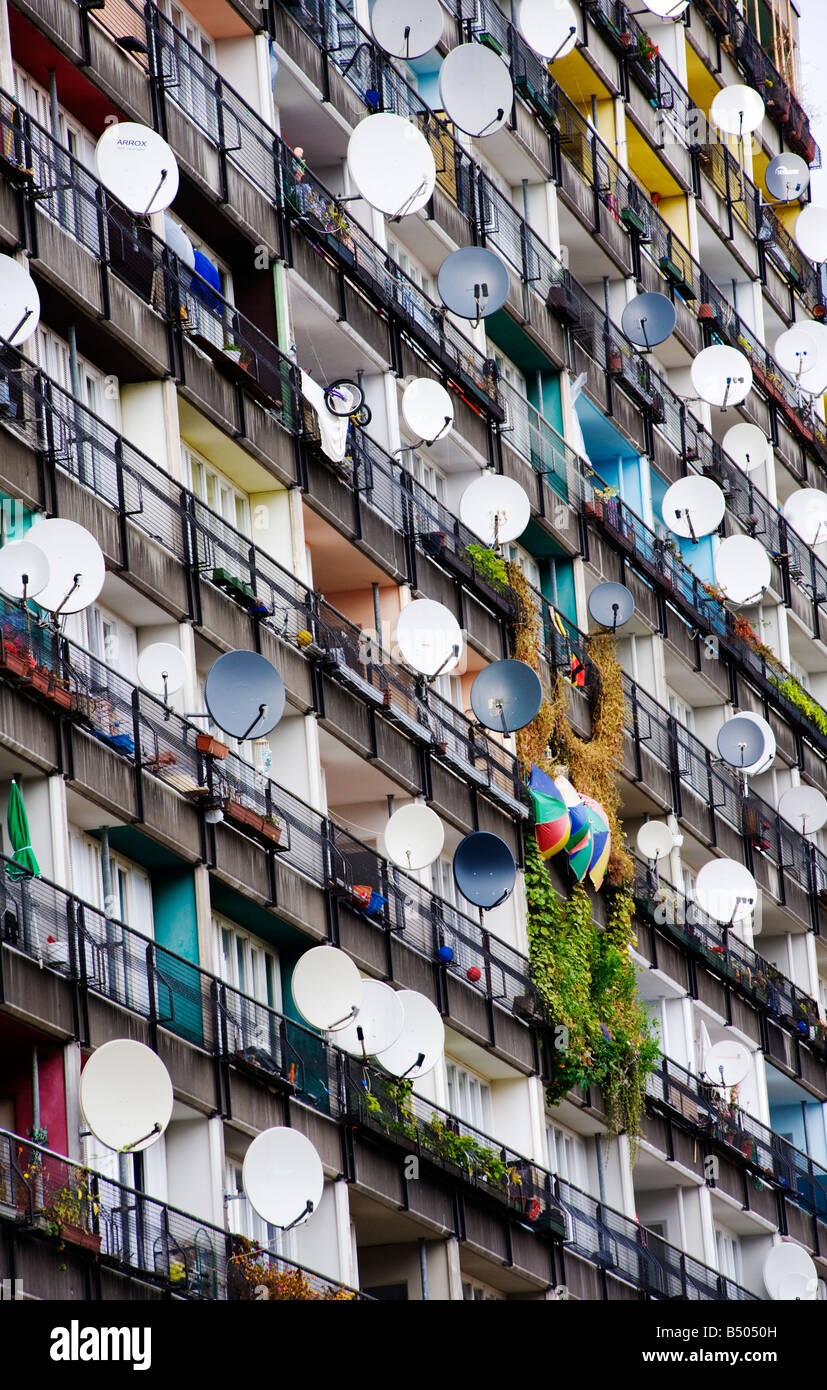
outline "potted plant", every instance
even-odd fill
[[[42,694],[47,695],[49,691],[52,675],[48,667],[41,665],[35,665],[31,672],[31,681],[32,689]]]
[[[71,708],[71,703],[72,693],[67,679],[59,677],[52,671],[48,694],[49,699],[62,708],[67,709]]]
[[[284,827],[282,823],[274,814],[271,813],[262,817],[261,832],[263,836],[274,844],[279,844]]]
[[[30,674],[32,667],[32,659],[30,653],[14,641],[9,639],[3,632],[0,636],[0,669],[11,675],[24,678]]]
[[[89,1173],[84,1170],[76,1170],[75,1174],[54,1194],[45,1214],[50,1232],[61,1240],[95,1252],[100,1252],[101,1236],[91,1229],[91,1221],[99,1215],[99,1201],[91,1194]]]
[[[263,828],[263,817],[259,812],[239,801],[231,794],[226,798],[223,806],[225,818],[237,824],[246,826],[254,830],[261,832]]]
[[[607,370],[610,375],[616,375],[622,372],[623,368],[623,357],[620,349],[615,343],[608,343],[606,350],[606,364]]]
[[[226,758],[229,751],[228,746],[222,743],[211,735],[207,733],[198,733],[196,737],[196,750],[218,759],[222,760]]]

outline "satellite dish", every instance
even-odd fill
[[[430,445],[450,432],[454,418],[454,407],[450,393],[438,382],[429,378],[418,378],[409,383],[403,392],[401,406],[404,419],[409,428],[422,442]]]
[[[355,128],[349,139],[347,154],[348,169],[359,194],[372,206],[394,219],[414,213],[423,207],[432,196],[436,180],[436,168],[433,155],[427,140],[413,124],[402,117],[391,113],[378,113],[364,118]]]
[[[515,732],[530,723],[538,713],[543,699],[542,685],[536,672],[524,662],[513,659],[505,659],[491,663],[479,671],[472,684],[470,695],[472,709],[478,721],[487,728],[506,734]]]
[[[163,696],[164,702],[168,703],[168,696],[184,687],[187,673],[186,661],[183,652],[174,644],[158,642],[147,646],[139,655],[137,661],[137,672],[139,683],[153,693]]]
[[[440,66],[438,82],[441,104],[450,119],[459,129],[476,138],[490,135],[501,129],[510,117],[514,98],[514,89],[509,71],[502,59],[491,49],[475,42],[462,43],[448,53]]]
[[[796,220],[793,230],[794,239],[798,247],[806,258],[820,264],[827,260],[827,209],[811,203],[800,212]]]
[[[298,960],[293,971],[291,986],[294,1004],[301,1015],[310,1026],[329,1032],[341,1027],[358,1015],[363,999],[363,982],[355,963],[344,951],[327,945],[310,948]]]
[[[779,814],[797,829],[803,835],[814,834],[827,823],[827,799],[819,789],[805,784],[788,788],[781,796],[778,805]]]
[[[514,541],[524,532],[531,518],[531,505],[528,497],[521,485],[508,476],[486,473],[467,486],[460,499],[460,518],[490,549]]]
[[[813,546],[827,540],[827,495],[817,489],[808,488],[798,490],[791,494],[782,506],[782,513],[785,519],[807,545]]]
[[[713,920],[728,925],[741,923],[748,919],[758,898],[758,890],[755,880],[743,864],[730,859],[713,859],[703,866],[696,877],[695,886],[695,899],[699,907]]]
[[[396,810],[390,818],[384,830],[385,851],[388,858],[399,867],[409,871],[421,870],[429,866],[439,858],[444,845],[444,829],[439,817],[431,808],[419,803],[411,803]]]
[[[321,1160],[311,1141],[297,1129],[279,1126],[268,1129],[257,1135],[248,1148],[242,1165],[242,1181],[245,1195],[259,1216],[270,1225],[286,1230],[302,1223],[318,1208],[324,1190],[324,1173]]]
[[[265,736],[277,725],[283,714],[286,697],[283,681],[275,667],[261,654],[248,650],[227,652],[215,661],[207,674],[204,686],[204,697],[210,717],[225,732],[241,741]]]
[[[658,17],[668,19],[676,19],[682,16],[688,5],[689,0],[642,0],[648,10]]]
[[[769,556],[759,541],[749,537],[734,535],[723,541],[714,555],[714,570],[716,583],[727,599],[737,604],[744,604],[756,600],[769,587],[772,575]]]
[[[422,994],[415,991],[403,990],[396,993],[404,1012],[404,1021],[401,1035],[391,1046],[382,1050],[377,1057],[384,1069],[400,1077],[418,1078],[431,1072],[440,1060],[444,1052],[445,1034],[443,1021],[434,1004]]]
[[[390,1047],[400,1038],[405,1022],[405,1013],[397,992],[384,983],[367,978],[363,983],[363,1001],[358,1013],[347,1025],[335,1034],[336,1045],[357,1057],[373,1056]]]
[[[805,160],[797,155],[787,152],[775,156],[770,160],[765,170],[764,179],[766,188],[771,197],[781,202],[790,202],[800,197],[808,188],[810,181],[810,170]]]
[[[707,1051],[704,1060],[704,1073],[715,1085],[719,1085],[728,1089],[741,1083],[749,1074],[752,1064],[752,1056],[749,1050],[738,1041],[728,1039],[716,1044]]]
[[[167,1068],[155,1052],[140,1042],[129,1039],[117,1039],[104,1044],[93,1053],[82,1070],[80,1082],[80,1104],[86,1124],[98,1140],[108,1148],[123,1153],[141,1152],[156,1142],[168,1127],[173,1107],[173,1087]]]
[[[95,162],[98,176],[103,184],[132,212],[142,216],[163,211],[173,202],[179,187],[179,173],[176,158],[170,146],[153,130],[141,124],[127,121],[110,124],[99,138],[95,151]]]
[[[719,730],[717,737],[718,752],[723,761],[747,774],[756,774],[766,771],[775,759],[776,751],[776,740],[772,728],[765,719],[750,712],[744,712],[726,721]]]
[[[190,269],[195,269],[195,258],[194,247],[181,226],[168,213],[164,212],[164,240],[167,246],[184,266]]]
[[[0,336],[13,346],[22,346],[36,331],[40,318],[40,301],[37,289],[27,268],[9,256],[1,255],[0,260]]]
[[[443,605],[433,600],[419,599],[411,602],[400,612],[396,629],[396,641],[401,659],[415,671],[431,680],[440,674],[447,674],[458,665],[463,647],[462,632],[453,614]]]
[[[497,835],[487,832],[476,831],[466,835],[457,847],[453,861],[453,873],[456,884],[461,894],[470,902],[483,909],[492,909],[506,900],[513,890],[516,879],[516,865],[512,854],[506,843]]]
[[[0,548],[0,591],[10,597],[25,600],[35,597],[46,588],[50,577],[50,567],[46,554],[37,546],[24,540],[9,543]]]
[[[506,301],[509,291],[508,271],[502,260],[491,251],[483,247],[471,246],[453,252],[442,262],[437,279],[438,292],[444,305],[459,316],[475,323],[499,310]]]
[[[693,387],[700,399],[722,409],[742,403],[752,389],[753,381],[752,367],[747,357],[737,349],[722,345],[715,345],[702,350],[693,361],[691,368],[691,379]]]
[[[677,313],[674,305],[667,296],[656,292],[647,292],[638,295],[629,302],[623,311],[621,322],[622,331],[631,342],[648,350],[668,339],[674,331],[677,320]]]
[[[815,1301],[818,1290],[818,1276],[817,1269],[807,1251],[791,1241],[782,1241],[772,1247],[764,1261],[763,1276],[767,1291],[772,1301]]]
[[[99,595],[105,579],[105,563],[103,554],[95,537],[79,523],[58,518],[37,520],[26,534],[26,542],[42,551],[48,558],[50,573],[49,581],[37,596],[37,603],[55,616],[61,613],[77,613],[88,607]]]
[[[765,112],[764,101],[756,90],[748,86],[740,84],[734,84],[719,91],[713,101],[710,110],[711,122],[723,132],[741,137],[753,133],[762,123]]]
[[[655,862],[669,858],[674,845],[674,836],[668,825],[664,822],[655,820],[644,823],[638,831],[636,839],[637,847],[642,856],[648,860]]]
[[[753,424],[743,422],[730,427],[725,434],[722,443],[723,451],[746,473],[752,472],[768,460],[770,451],[769,441],[759,427]]]
[[[629,622],[634,613],[635,603],[632,593],[625,585],[614,582],[604,582],[597,585],[591,592],[588,599],[588,611],[593,620],[605,628],[613,631]]]
[[[716,530],[723,520],[726,508],[726,497],[722,489],[711,479],[693,474],[680,479],[669,487],[664,495],[662,503],[662,517],[667,527],[675,534],[695,542]]]
[[[407,61],[424,56],[440,42],[443,30],[443,13],[439,0],[376,0],[370,15],[370,26],[375,40],[383,50],[393,56]]]
[[[517,27],[528,45],[547,63],[568,55],[575,48],[577,40],[577,20],[575,12],[568,0],[520,0],[516,18]]]
[[[802,390],[814,395],[822,394],[827,387],[827,343],[823,334],[819,334],[820,325],[800,323],[781,333],[776,341],[774,354],[779,366],[795,380]]]

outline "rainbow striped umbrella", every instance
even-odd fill
[[[611,852],[611,832],[607,816],[601,804],[591,797],[583,795],[583,801],[586,806],[592,830],[592,839],[593,843],[591,860],[587,872],[596,891],[602,886]]]
[[[565,849],[568,843],[571,829],[569,810],[561,790],[552,778],[535,765],[532,765],[528,787],[534,805],[535,825],[535,836],[541,858],[546,859]]]

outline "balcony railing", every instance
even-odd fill
[[[44,962],[71,980],[143,1016],[153,1028],[163,1026],[217,1058],[251,1069],[262,1079],[279,1082],[299,1100],[335,1120],[361,1126],[407,1146],[514,1213],[520,1222],[564,1243],[575,1253],[653,1297],[735,1300],[752,1299],[751,1293],[641,1228],[638,1223],[593,1198],[512,1149],[420,1097],[373,1068],[359,1064],[319,1036],[122,925],[103,918],[100,912],[41,878],[4,882],[7,898],[0,922],[0,939],[21,950],[35,918],[66,942],[66,958]],[[177,1247],[191,1246],[174,1229]],[[217,1287],[226,1268],[217,1260]],[[126,1247],[116,1243],[111,1252],[115,1256]],[[153,1264],[156,1240],[148,1248]],[[168,1280],[169,1263],[160,1271]],[[0,1204],[4,1177],[0,1168]],[[171,1257],[180,1262],[180,1248]]]
[[[94,1252],[103,1263],[186,1300],[224,1300],[243,1297],[244,1276],[234,1265],[234,1256],[242,1249],[238,1238],[211,1223],[86,1168],[22,1136],[0,1130],[0,1217],[60,1238],[63,1247],[77,1247]],[[275,1273],[291,1276],[290,1283],[301,1286],[303,1298],[325,1300],[336,1298],[369,1299],[369,1295],[351,1289],[271,1251],[260,1250],[255,1257]]]

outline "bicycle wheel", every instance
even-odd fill
[[[346,379],[340,379],[327,386],[324,390],[325,402],[328,409],[335,417],[347,417],[360,410],[364,403],[364,393],[356,383]]]

